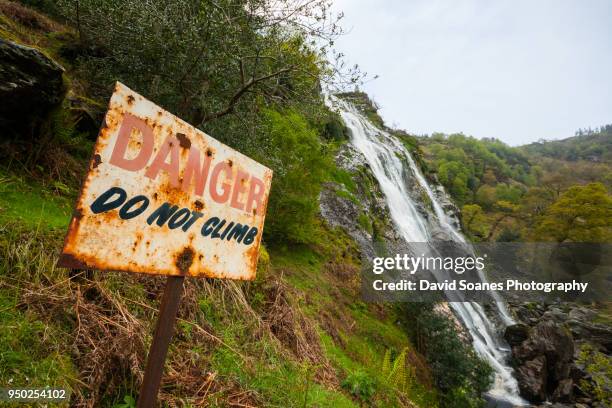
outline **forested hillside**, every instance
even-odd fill
[[[607,125],[594,129],[579,129],[573,137],[560,140],[549,141],[543,140],[538,142],[523,146],[522,149],[531,154],[570,161],[577,161],[584,160],[594,162],[604,162],[608,163],[612,162],[612,125]]]
[[[461,206],[463,226],[473,239],[481,241],[549,241],[608,242],[612,236],[612,198],[609,193],[612,186],[612,166],[606,159],[610,154],[610,135],[608,125],[599,131],[577,136],[560,141],[540,142],[521,147],[511,147],[496,139],[478,139],[460,134],[445,135],[439,134],[419,138],[429,174],[443,184]]]
[[[580,242],[582,249],[575,255],[582,256],[594,247],[596,253],[606,251],[612,221],[610,199],[607,188],[597,181],[608,178],[596,172],[601,166],[590,163],[566,164],[569,174],[556,174],[559,163],[528,155],[497,140],[479,140],[459,134],[447,136],[438,134],[430,138],[416,137],[404,131],[388,128],[379,115],[377,104],[363,92],[348,92],[340,96],[352,104],[340,111],[351,133],[351,142],[339,155],[338,163],[347,170],[361,175],[371,168],[380,184],[369,187],[365,194],[359,189],[345,199],[331,199],[329,194],[321,196],[321,208],[331,222],[341,225],[360,243],[364,240],[363,232],[356,224],[372,225],[369,233],[377,242],[376,248],[383,253],[402,253],[396,248],[398,232],[408,237],[418,237],[419,221],[425,224],[434,221],[431,242],[452,240],[445,228],[435,229],[436,217],[446,218],[447,225],[459,226],[457,215],[462,213],[464,225],[485,227],[478,231],[466,230],[473,241],[521,241],[518,247],[528,248],[533,241]],[[597,407],[609,405],[612,397],[607,385],[612,374],[610,367],[610,311],[608,302],[593,302],[587,306],[580,302],[561,302],[543,303],[509,300],[508,307],[515,323],[498,328],[509,348],[512,358],[495,360],[491,365],[497,371],[507,361],[515,369],[510,375],[517,380],[517,394],[534,404],[551,401],[555,407],[563,408],[583,405]],[[429,337],[425,351],[441,388],[446,390],[444,402],[450,406],[463,406],[466,387],[451,389],[435,374],[440,367],[444,370],[446,380],[460,376],[469,389],[484,387],[486,366],[471,363],[471,375],[464,370],[467,361],[448,351],[461,349],[443,329]],[[436,313],[427,313],[429,305],[409,302],[400,306],[404,323],[428,328],[441,327],[428,319],[436,317]],[[487,316],[466,312],[455,304],[450,305],[473,339],[486,336],[469,324],[497,316],[494,307],[486,303]],[[544,197],[559,197],[550,204],[536,201],[543,213],[529,213],[529,193],[542,192]],[[363,213],[379,195],[380,188],[384,188],[389,208]],[[463,202],[463,212],[459,211],[438,182],[444,182],[458,204]],[[389,227],[387,221],[391,215],[399,226],[404,219],[410,220],[405,229]],[[430,179],[427,187],[419,175],[419,167]],[[494,387],[503,394],[502,381],[497,375]],[[489,207],[478,193],[489,192]],[[494,323],[484,323],[478,327],[495,327]],[[402,185],[407,187],[398,195],[394,195]],[[358,185],[369,184],[360,176]],[[486,406],[498,406],[490,398]],[[471,202],[480,199],[484,207]],[[525,404],[514,400],[510,405]],[[500,230],[502,226],[516,231]],[[484,395],[493,395],[495,388]],[[607,273],[605,265],[599,271]],[[499,245],[508,249],[516,246]],[[507,399],[500,406],[508,406]]]

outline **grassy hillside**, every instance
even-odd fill
[[[275,179],[257,277],[253,283],[188,278],[176,330],[166,364],[160,396],[164,406],[276,406],[280,407],[437,406],[439,399],[428,364],[412,344],[409,332],[399,325],[398,311],[387,305],[365,304],[359,300],[359,249],[341,230],[331,230],[318,218],[317,197],[323,181],[351,182],[333,166],[333,154],[343,139],[342,129],[338,135],[337,118],[324,108],[317,92],[312,105],[292,96],[292,92],[310,93],[311,75],[298,74],[284,77],[278,86],[264,82],[249,102],[232,107],[236,113],[205,122],[206,130],[233,146],[274,168]],[[25,132],[13,128],[1,134],[0,164],[0,386],[50,386],[67,388],[73,393],[68,406],[134,407],[165,278],[112,272],[66,270],[55,265],[95,135],[95,122],[110,93],[102,73],[135,85],[143,72],[112,72],[92,69],[90,64],[105,63],[119,57],[97,40],[87,13],[95,13],[83,2],[79,29],[53,3],[35,2],[45,10],[51,9],[51,17],[17,3],[2,1],[0,5],[0,38],[38,49],[64,67],[65,99]],[[192,121],[200,114],[183,106],[174,89],[161,90],[153,85],[158,78],[147,77],[141,91]],[[284,55],[315,71],[313,56],[291,38],[281,45]],[[215,89],[200,108],[211,113],[231,90]],[[235,75],[229,68],[213,75]],[[147,45],[131,43],[139,52]],[[192,85],[203,76],[188,78]]]
[[[348,245],[329,233],[330,247],[317,250],[306,247],[273,248],[262,254],[257,279],[254,283],[243,284],[226,281],[188,280],[164,377],[161,398],[169,404],[236,406],[243,404],[258,406],[358,406],[363,402],[386,406],[406,405],[411,401],[422,406],[435,404],[435,394],[422,357],[413,350],[407,335],[396,324],[397,317],[391,309],[359,303],[356,265],[330,248]],[[69,214],[63,214],[63,226],[45,222],[48,213],[60,225],[62,206],[55,204],[47,210],[26,212],[20,221],[2,221],[0,247],[0,324],[3,329],[0,339],[0,382],[5,386],[12,384],[65,387],[73,392],[72,405],[116,406],[136,396],[163,286],[164,278],[108,272],[74,273],[54,266]],[[418,373],[405,388],[398,389],[388,383],[381,369],[385,355],[389,350],[396,355],[407,346]],[[43,208],[48,200],[45,194],[37,195],[20,188],[34,206]]]

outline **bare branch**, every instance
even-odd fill
[[[284,73],[292,71],[295,68],[292,66],[281,69],[269,74],[255,78],[253,77],[248,81],[239,89],[233,95],[225,108],[219,111],[206,115],[202,120],[199,125],[200,126],[210,121],[232,113],[240,98],[255,85],[259,83],[278,76]]]

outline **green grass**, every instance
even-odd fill
[[[31,229],[52,229],[67,228],[74,203],[74,198],[68,198],[57,194],[41,184],[27,181],[22,177],[15,177],[0,170],[0,223],[18,222]],[[59,185],[55,188],[60,189],[64,187]]]
[[[0,387],[14,386],[29,387],[39,387],[50,386],[70,390],[78,376],[71,360],[66,342],[69,335],[70,325],[68,321],[43,321],[35,311],[30,309],[23,301],[24,290],[31,286],[39,286],[42,281],[48,282],[58,278],[54,264],[54,253],[42,244],[40,240],[53,239],[45,232],[35,233],[29,232],[18,224],[0,225]]]
[[[16,311],[17,303],[16,293],[9,290],[0,290],[0,364],[0,386],[7,387],[11,385],[34,387],[55,387],[71,389],[71,380],[77,377],[74,367],[68,355],[58,350],[66,333],[59,327],[40,321],[33,315]]]
[[[354,193],[357,191],[357,186],[351,175],[348,171],[338,168],[334,168],[331,173],[332,180],[336,182],[345,186],[349,192]]]
[[[69,336],[70,324],[66,321],[43,321],[36,312],[23,303],[23,291],[30,283],[37,284],[44,280],[58,278],[54,266],[54,255],[46,251],[40,240],[47,238],[43,230],[35,240],[32,233],[15,224],[7,225],[0,225],[0,387],[48,387],[63,388],[69,391],[73,389],[78,374],[69,354],[66,340]]]
[[[395,322],[397,320],[392,309],[386,311],[386,317],[382,318],[374,313],[371,306],[355,298],[355,294],[342,287],[338,287],[322,270],[326,260],[306,246],[286,249],[271,248],[270,252],[272,265],[277,269],[288,271],[285,277],[291,286],[308,293],[309,300],[302,309],[310,316],[315,319],[326,310],[343,307],[348,303],[347,313],[354,321],[350,334],[339,328],[339,334],[343,344],[337,344],[329,334],[320,328],[318,332],[323,352],[337,371],[341,382],[345,382],[344,392],[349,393],[355,390],[354,378],[371,378],[374,383],[375,393],[365,401],[358,396],[352,398],[366,405],[390,407],[399,405],[397,392],[381,374],[381,365],[388,349],[398,352],[411,345],[409,338]],[[403,398],[407,398],[420,407],[437,407],[437,394],[416,380]],[[337,296],[345,297],[344,301]]]
[[[322,341],[322,344],[327,356],[332,362],[336,366],[344,373],[350,373],[365,369],[362,363],[350,357],[344,349],[336,344],[330,336],[324,332],[320,332],[320,337]],[[344,336],[345,340],[346,336]]]
[[[338,188],[335,192],[337,196],[348,200],[354,203],[355,204],[359,205],[359,202],[355,196],[349,191],[343,190]]]
[[[361,227],[366,231],[371,234],[373,233],[373,228],[369,218],[367,214],[363,212],[359,214],[358,218],[358,222]]]
[[[314,382],[313,377],[314,368],[305,363],[300,364],[282,357],[275,352],[272,346],[267,347],[261,344],[256,348],[269,351],[265,353],[261,353],[259,359],[249,367],[233,352],[225,348],[217,348],[213,356],[212,369],[228,380],[238,382],[243,388],[256,391],[266,402],[266,406],[275,407],[310,407],[314,406],[323,407],[357,407],[355,403],[340,391],[328,389]]]

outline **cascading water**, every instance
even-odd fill
[[[393,221],[406,242],[432,242],[431,225],[418,210],[417,206],[407,188],[405,180],[406,174],[412,175],[426,192],[432,204],[438,225],[448,235],[451,240],[465,244],[467,250],[472,250],[461,233],[454,228],[448,216],[444,211],[437,198],[408,151],[398,139],[372,125],[368,119],[361,115],[354,105],[331,95],[328,102],[338,109],[346,125],[351,130],[351,142],[365,157],[384,194]],[[493,388],[487,393],[493,406],[528,405],[519,395],[518,384],[506,362],[508,351],[499,340],[493,324],[486,315],[481,305],[473,302],[451,302],[450,305],[472,337],[474,347],[478,354],[488,361],[495,371],[495,380]],[[496,303],[502,321],[507,325],[514,323],[500,297]],[[485,277],[481,274],[480,278],[484,281]],[[407,169],[404,162],[408,163]]]

